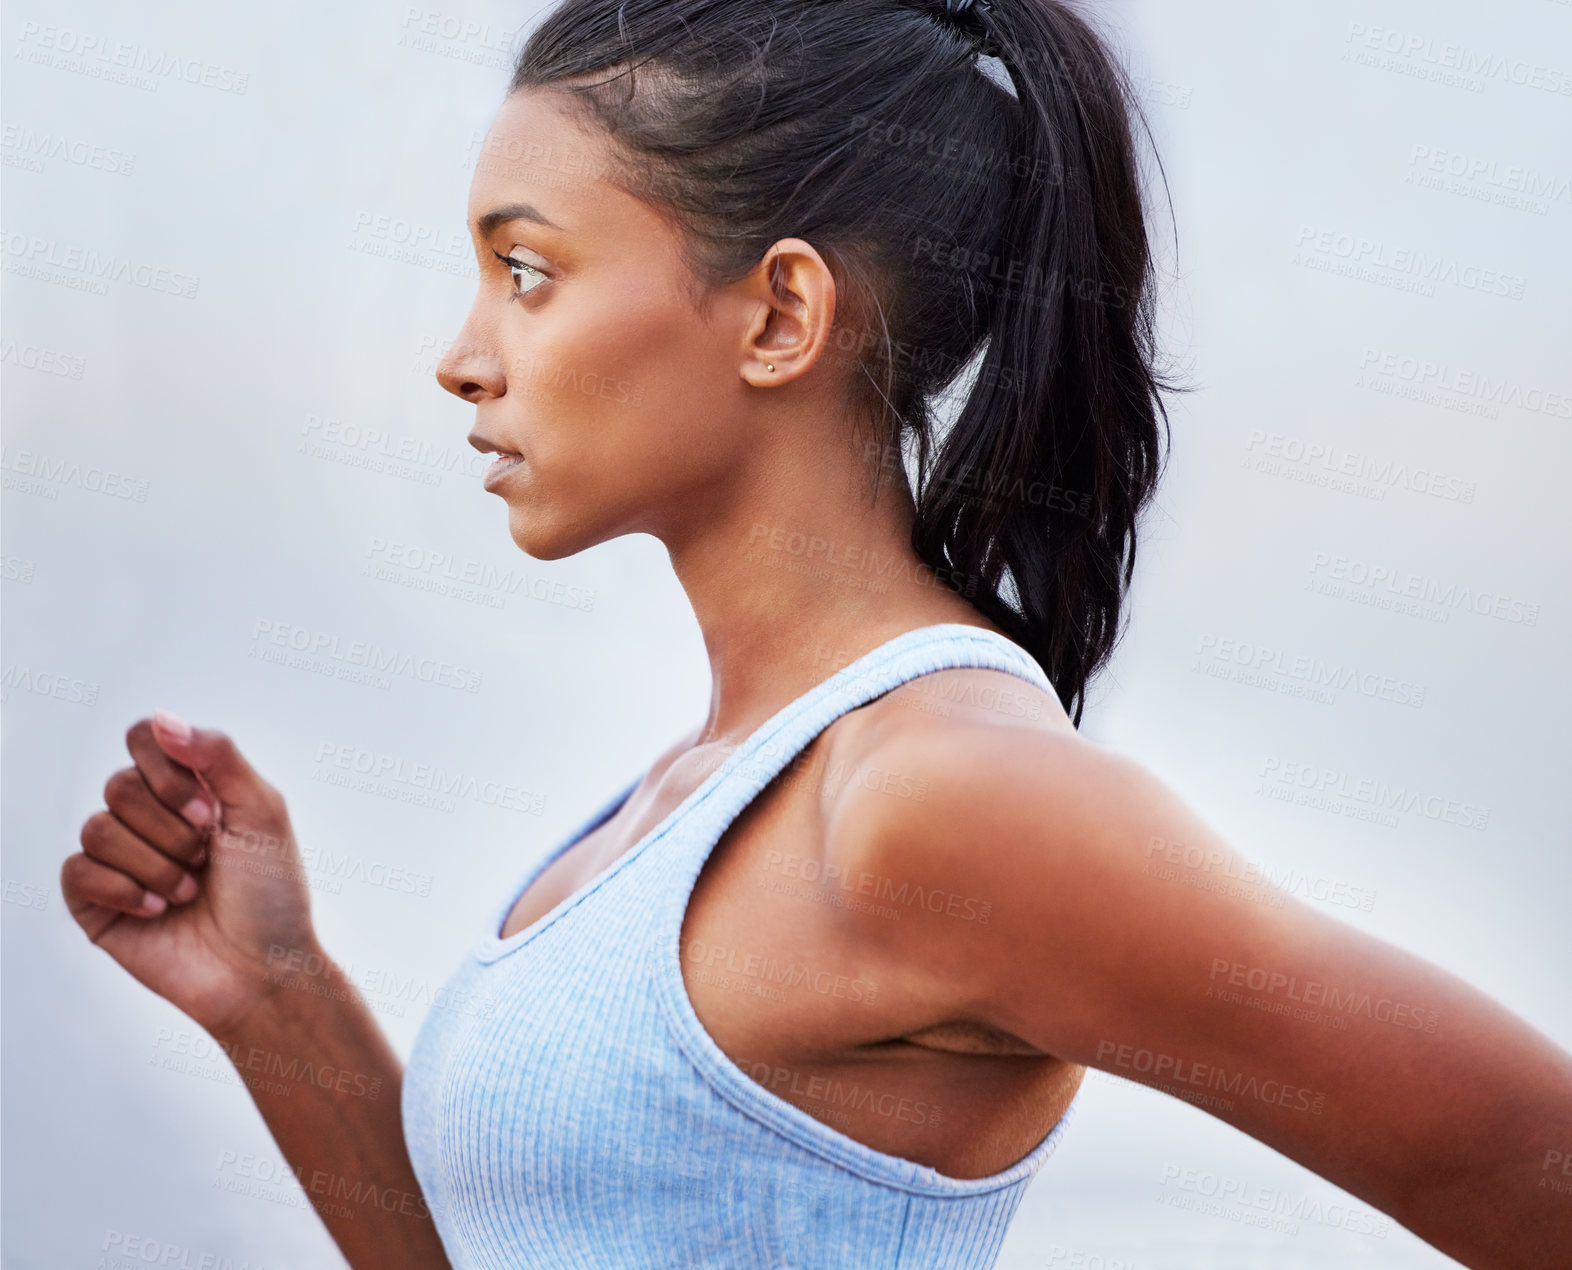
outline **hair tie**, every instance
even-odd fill
[[[988,28],[986,17],[991,8],[990,0],[943,0],[942,9],[933,15],[942,25],[972,42],[977,52],[987,56],[998,56],[1000,51]]]

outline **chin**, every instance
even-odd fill
[[[581,529],[577,532],[569,532],[565,526],[544,521],[537,515],[512,507],[509,518],[509,530],[514,543],[524,554],[537,561],[547,562],[567,558],[598,544],[603,539],[599,537],[586,537]]]

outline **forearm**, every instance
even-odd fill
[[[231,1059],[310,1202],[354,1270],[441,1270],[449,1265],[417,1180],[404,1142],[400,1106],[402,1066],[358,991],[336,964],[324,958],[327,968],[310,993],[283,988],[255,1010],[233,1034],[216,1037]]]
[[[1495,1007],[1503,1017],[1493,1039],[1501,1057],[1475,1080],[1488,1083],[1489,1093],[1470,1091],[1449,1102],[1456,1124],[1444,1155],[1438,1150],[1428,1169],[1416,1172],[1405,1207],[1393,1215],[1429,1242],[1474,1270],[1533,1270],[1563,1262],[1572,1248],[1572,1059],[1532,1028]],[[1440,1162],[1448,1157],[1460,1163],[1449,1168]]]
[[[1561,1153],[1572,1153],[1572,1057],[1521,1018],[1457,977],[1386,947],[1368,953],[1368,965],[1379,968],[1370,982],[1360,982],[1353,970],[1332,974],[1317,970],[1318,982],[1354,984],[1346,1000],[1420,1002],[1437,1023],[1434,1033],[1380,1021],[1323,1049],[1316,1063],[1301,1068],[1291,1079],[1325,1093],[1325,1111],[1311,1115],[1272,1107],[1268,1115],[1223,1117],[1403,1224],[1409,1230],[1471,1270],[1537,1270],[1563,1262],[1572,1241],[1572,1175],[1560,1176]],[[1273,1058],[1271,1071],[1293,1070],[1288,1059]]]

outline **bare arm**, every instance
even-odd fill
[[[243,1025],[230,1034],[215,1036],[230,1057],[306,1195],[350,1264],[359,1270],[440,1269],[449,1265],[412,1167],[404,1140],[400,1110],[402,1067],[367,1005],[341,969],[316,948],[301,951],[323,969],[312,976],[312,993],[281,990],[250,1013]]]
[[[236,1068],[309,1199],[355,1270],[442,1270],[449,1265],[415,1177],[401,1130],[401,1066],[358,991],[321,951],[312,926],[304,869],[282,796],[258,775],[225,734],[208,729],[159,728],[141,719],[126,734],[134,765],[113,773],[105,787],[106,809],[88,818],[81,833],[82,850],[62,863],[62,895],[84,933],[146,987],[178,1006],[217,1040]],[[317,969],[306,992],[284,986],[281,971],[301,962]]]
[[[893,737],[873,765],[929,780],[925,802],[849,794],[832,822],[831,851],[853,867],[996,901],[986,927],[934,917],[881,933],[954,1015],[1001,1028],[1053,1055],[1145,1083],[1200,1106],[1388,1214],[1443,1252],[1479,1270],[1536,1270],[1565,1261],[1572,1246],[1572,1206],[1554,1184],[1572,1151],[1572,1057],[1510,1011],[1450,973],[1275,891],[1158,778],[1138,764],[1074,735],[994,728],[961,738],[934,730]]]

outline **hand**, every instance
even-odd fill
[[[305,875],[283,797],[256,773],[227,735],[214,729],[194,728],[161,711],[132,725],[125,740],[135,765],[115,771],[104,787],[107,807],[86,820],[80,836],[83,851],[64,860],[60,885],[68,910],[89,937],[145,986],[179,1007],[214,1036],[233,1034],[256,1007],[278,991],[270,982],[270,952],[277,962],[279,948],[317,952]]]

